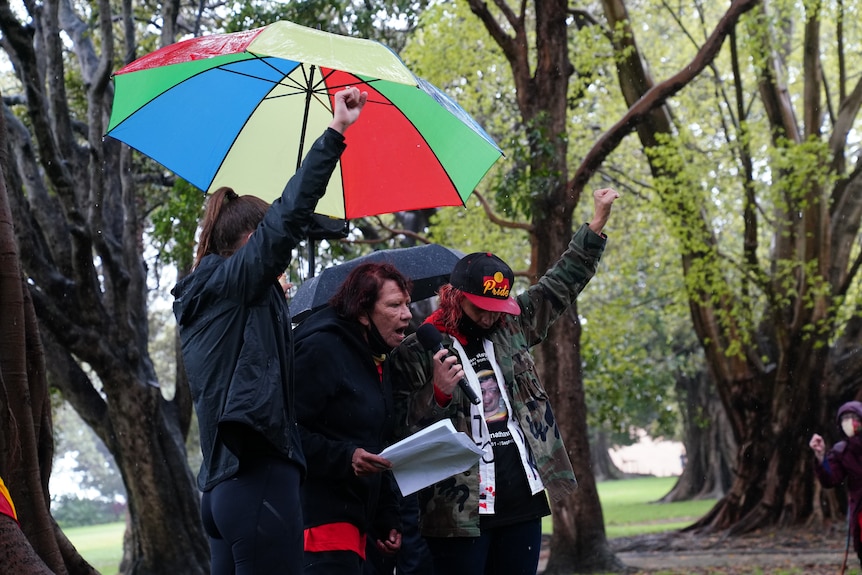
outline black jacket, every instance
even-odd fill
[[[239,457],[246,452],[269,453],[289,459],[304,468],[304,461],[293,412],[292,337],[289,313],[283,291],[276,279],[289,264],[292,249],[303,239],[317,201],[324,193],[330,177],[345,146],[343,135],[329,128],[313,145],[300,168],[287,184],[281,197],[275,201],[247,243],[229,258],[207,255],[192,273],[178,283],[172,291],[184,362],[199,423],[203,460],[198,477],[198,487],[204,492],[236,474],[239,468]]]
[[[354,449],[360,447],[371,453],[379,453],[385,447],[392,432],[392,397],[387,362],[383,363],[382,382],[369,346],[363,336],[364,327],[360,323],[339,318],[331,308],[324,308],[305,319],[295,330],[295,356],[297,379],[297,414],[304,450],[308,463],[308,478],[301,491],[305,528],[337,522],[348,522],[379,538],[386,537],[391,529],[400,529],[394,478],[389,471],[359,478],[353,472],[351,460]]]

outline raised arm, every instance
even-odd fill
[[[367,92],[360,92],[356,87],[348,87],[336,93],[334,100],[335,107],[333,113],[333,119],[329,125],[329,127],[343,134],[349,126],[353,124],[358,118],[362,109],[367,101]]]
[[[609,218],[613,202],[621,195],[611,188],[598,189],[593,192],[594,206],[594,215],[588,227],[595,233],[600,235]]]

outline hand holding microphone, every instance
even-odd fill
[[[417,329],[416,336],[423,348],[435,354],[444,348],[442,344],[442,337],[437,329],[432,324],[423,324]],[[481,403],[481,399],[470,386],[466,379],[462,376],[457,383],[470,402],[477,405]]]

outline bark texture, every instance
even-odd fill
[[[828,102],[822,63],[821,16],[819,3],[807,4],[801,14],[803,35],[800,69],[803,76],[800,108],[785,82],[793,47],[778,40],[794,30],[799,13],[779,15],[768,3],[735,0],[688,67],[660,84],[631,79],[643,63],[621,1],[604,1],[608,22],[629,32],[614,36],[619,47],[631,50],[619,66],[622,86],[631,107],[622,119],[599,139],[577,171],[572,183],[578,191],[607,154],[635,127],[645,150],[659,146],[660,136],[673,139],[674,128],[659,111],[667,98],[714,63],[718,50],[728,38],[728,70],[714,68],[715,78],[730,78],[725,100],[727,124],[732,132],[744,191],[741,258],[728,258],[702,208],[681,190],[694,183],[681,179],[658,192],[663,212],[672,216],[673,232],[680,241],[682,268],[687,280],[692,321],[737,449],[732,461],[733,479],[722,500],[693,528],[737,534],[768,526],[807,523],[821,500],[811,474],[812,459],[807,444],[812,432],[834,427],[832,415],[838,404],[858,396],[859,369],[856,319],[844,325],[834,313],[860,269],[858,256],[850,256],[858,237],[861,209],[859,165],[848,171],[846,148],[850,131],[862,103],[862,81],[848,91],[848,72],[840,68],[837,102]],[[828,155],[812,146],[805,157],[812,165],[827,166],[830,178],[804,169],[796,161],[774,166],[772,174],[778,200],[760,199],[747,130],[754,98],[766,116],[775,154],[791,156],[816,142],[828,145]],[[670,181],[679,176],[664,163],[652,165],[653,175]],[[769,225],[768,259],[763,259],[763,225]],[[749,92],[751,66],[755,71],[756,95]],[[843,14],[839,11],[829,23],[841,29]],[[742,269],[741,278],[732,280],[729,267]],[[747,308],[755,292],[764,304]],[[736,38],[745,35],[745,54]],[[846,47],[839,43],[834,49],[841,55]],[[825,125],[833,127],[829,135],[822,134]],[[645,67],[639,78],[648,79]]]
[[[132,176],[131,153],[116,142],[102,139],[113,94],[109,79],[115,65],[113,9],[108,1],[94,4],[92,20],[81,19],[66,0],[50,0],[41,4],[24,3],[31,21],[23,23],[7,2],[0,1],[1,44],[11,59],[23,92],[3,100],[11,157],[5,179],[20,261],[19,287],[27,287],[20,298],[35,312],[17,325],[28,326],[26,367],[40,376],[43,384],[20,396],[32,412],[15,415],[13,426],[19,431],[33,429],[32,440],[22,434],[17,440],[25,452],[38,446],[40,459],[32,461],[25,477],[38,477],[38,470],[50,470],[51,454],[45,447],[51,438],[46,378],[68,400],[114,455],[125,485],[131,515],[121,572],[139,574],[208,573],[209,553],[200,522],[198,494],[186,460],[184,437],[190,414],[187,388],[178,385],[176,398],[168,402],[162,396],[148,350],[147,277],[142,238],[145,211],[152,207],[143,191],[147,186]],[[64,573],[76,555],[47,515],[47,475],[39,482],[12,477],[13,496],[26,508],[24,528],[36,550],[52,570]],[[31,517],[27,505],[44,506],[44,516]],[[121,21],[132,24],[131,3],[127,3]],[[134,58],[134,37],[127,38],[126,55]],[[40,539],[55,539],[54,549],[42,549]],[[52,361],[38,365],[43,346]]]
[[[70,544],[51,517],[48,489],[53,453],[51,410],[43,351],[32,301],[19,264],[18,249],[5,175],[8,171],[8,163],[5,119],[0,117],[0,186],[0,474],[8,488],[17,512],[19,523],[4,515],[0,515],[0,565],[4,572],[24,575],[50,573],[77,575],[88,575],[95,572]]]

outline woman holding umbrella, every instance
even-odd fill
[[[396,485],[389,469],[391,463],[377,454],[385,448],[392,435],[393,413],[387,356],[403,340],[411,318],[410,303],[411,283],[391,263],[363,263],[353,269],[330,300],[330,306],[308,316],[295,330],[295,350],[297,377],[297,416],[308,465],[308,477],[301,490],[305,531],[305,575],[362,575],[366,553],[366,540],[384,555],[394,555],[401,546],[401,528]]]
[[[212,574],[299,574],[302,562],[302,524],[298,489],[306,468],[294,417],[290,318],[284,294],[277,279],[289,263],[293,248],[303,239],[317,203],[345,147],[343,132],[358,119],[368,94],[352,87],[335,94],[333,118],[327,129],[311,148],[297,173],[289,181],[282,194],[271,206],[253,196],[238,196],[231,188],[221,188],[208,199],[193,271],[172,290],[185,367],[199,423],[203,459],[197,481],[202,495],[201,513],[210,544]]]

